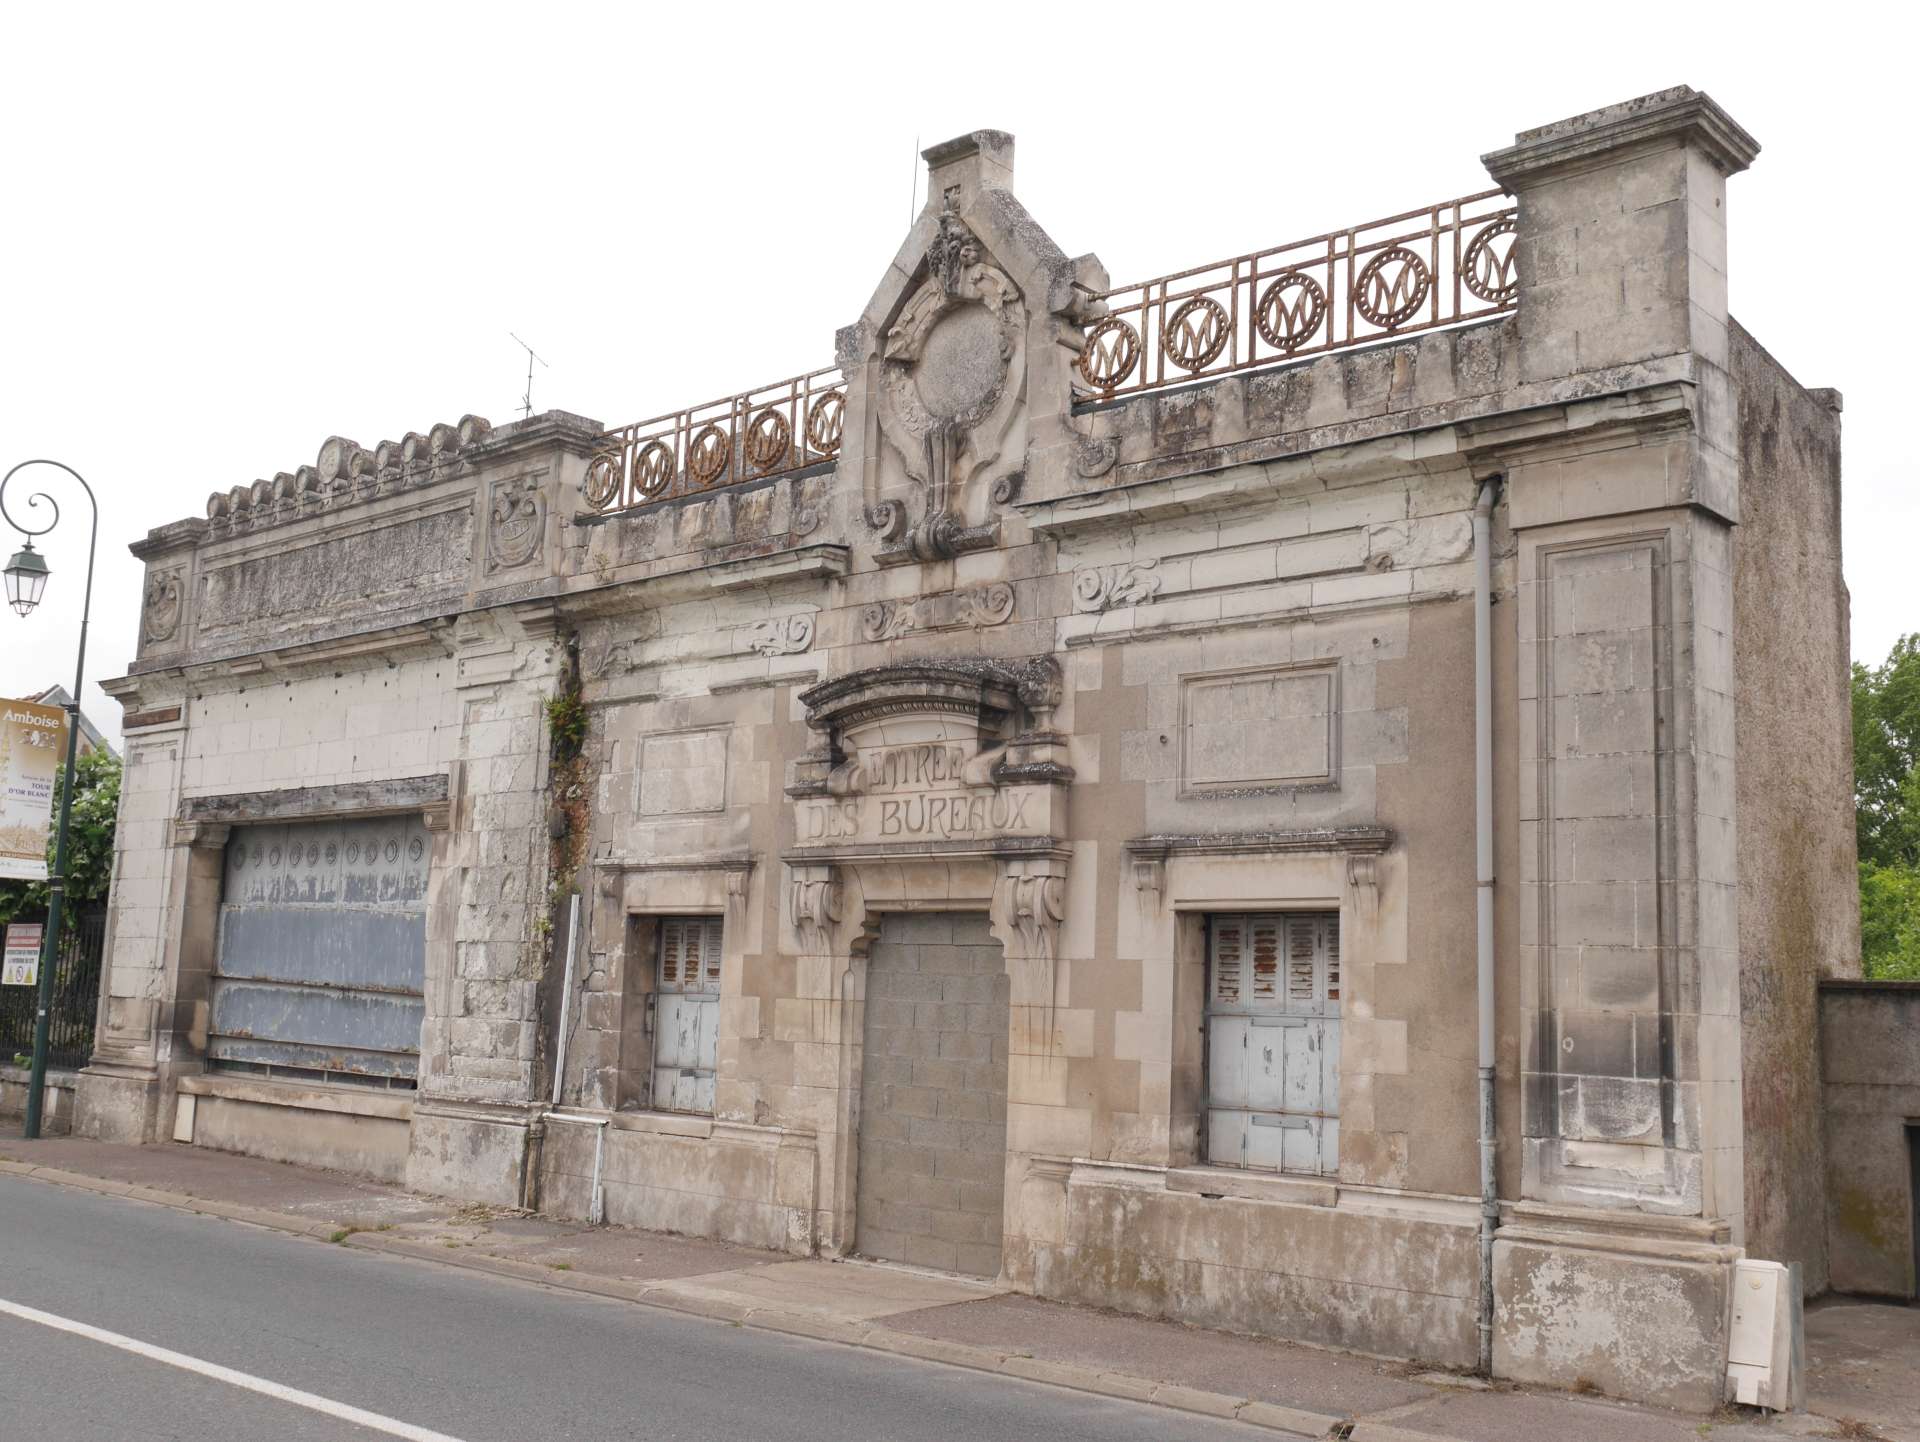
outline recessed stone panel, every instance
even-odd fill
[[[724,728],[650,735],[642,743],[637,812],[643,816],[665,816],[721,811],[726,803],[727,754],[728,732]]]
[[[1327,785],[1337,778],[1338,669],[1333,666],[1269,668],[1182,678],[1180,728],[1181,791],[1189,796],[1242,790]]]

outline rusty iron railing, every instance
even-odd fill
[[[830,367],[606,432],[583,483],[583,499],[593,512],[619,511],[752,480],[777,476],[832,459],[840,450],[846,393],[845,378],[838,367]]]
[[[1077,367],[1082,393],[1104,399],[1368,343],[1511,310],[1519,290],[1512,255],[1516,211],[1501,190],[1492,190],[1104,292],[1108,314],[1089,329]]]
[[[1080,396],[1102,400],[1369,343],[1509,311],[1517,301],[1518,283],[1513,254],[1516,208],[1496,189],[1103,292],[1106,314],[1089,328],[1076,366]],[[606,432],[585,479],[582,496],[593,512],[615,512],[798,470],[836,457],[841,445],[847,382],[839,367],[830,367]]]

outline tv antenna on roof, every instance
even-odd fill
[[[528,360],[526,387],[522,404],[523,418],[530,417],[532,409],[531,398],[534,368],[534,362],[538,361],[542,367],[548,367],[548,363],[538,356],[531,347],[514,333],[510,332],[510,337],[527,352]]]

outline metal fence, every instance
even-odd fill
[[[1519,282],[1514,262],[1517,210],[1507,193],[1497,188],[1103,292],[1104,316],[1089,328],[1075,367],[1079,400],[1100,401],[1252,368],[1274,365],[1499,314],[1517,305]],[[834,461],[841,447],[847,380],[836,366],[605,432],[582,486],[583,501],[592,512],[614,513]]]
[[[1084,393],[1102,399],[1375,342],[1494,314],[1513,308],[1519,289],[1512,256],[1516,211],[1501,190],[1492,190],[1103,292],[1108,316],[1090,329],[1077,365]]]
[[[604,434],[583,485],[585,503],[594,511],[617,511],[740,482],[776,476],[833,459],[840,449],[846,394],[844,377],[838,367],[831,367],[633,424]]]
[[[58,961],[55,970],[50,1025],[49,1067],[65,1069],[85,1067],[92,1053],[107,913],[103,907],[77,910],[64,916]],[[28,1066],[32,1052],[37,988],[25,986],[0,986],[0,1064]],[[15,918],[31,923],[35,917]]]

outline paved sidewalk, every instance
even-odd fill
[[[804,1260],[700,1239],[555,1221],[487,1207],[463,1207],[360,1178],[170,1144],[139,1149],[61,1137],[32,1143],[0,1136],[0,1170],[312,1236],[318,1240],[476,1269],[526,1281],[1240,1420],[1283,1436],[1345,1438],[1352,1442],[1590,1442],[1745,1442],[1805,1435],[1920,1442],[1920,1310],[1827,1304],[1809,1312],[1810,1398],[1819,1415],[1767,1419],[1740,1409],[1703,1419],[1581,1396],[1493,1385],[1406,1365],[1046,1302],[969,1280],[873,1264]]]

